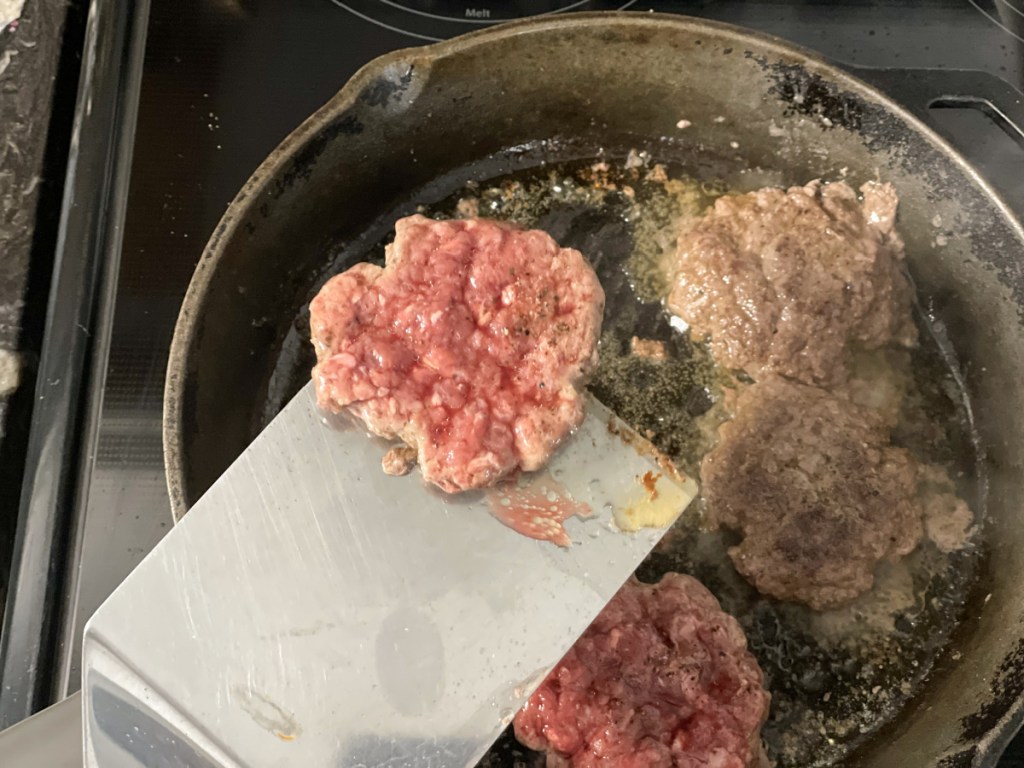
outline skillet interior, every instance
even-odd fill
[[[670,17],[605,16],[522,23],[422,50],[395,54],[372,64],[274,153],[240,194],[211,240],[183,308],[169,366],[165,432],[170,490],[179,515],[229,465],[292,388],[303,362],[289,357],[288,331],[317,282],[339,266],[370,254],[398,217],[419,203],[440,201],[470,178],[485,179],[544,163],[637,147],[684,159],[686,167],[720,173],[751,165],[778,170],[787,183],[846,172],[854,184],[879,174],[897,185],[902,197],[901,221],[915,277],[964,361],[964,382],[973,401],[989,488],[986,548],[963,621],[927,682],[894,720],[846,761],[852,765],[959,765],[988,764],[1016,719],[1016,701],[1024,684],[1020,640],[1019,531],[1022,340],[1020,321],[1022,236],[1001,205],[948,148],[884,98],[827,66],[774,42],[729,28]],[[694,124],[684,132],[675,127],[684,117]]]
[[[526,168],[499,179],[483,178],[434,203],[446,190],[434,186],[413,196],[428,215],[454,216],[462,204],[472,200],[484,214],[544,229],[561,243],[584,251],[596,268],[606,293],[600,363],[589,388],[692,475],[726,411],[724,389],[734,385],[713,365],[705,348],[673,329],[659,301],[632,286],[644,283],[644,270],[629,257],[636,253],[650,260],[676,213],[699,213],[718,193],[755,189],[767,183],[796,183],[781,173],[743,167],[732,158],[705,153],[699,164],[684,150],[669,165],[673,183],[654,182],[647,166],[624,171],[624,156],[605,153],[595,173],[593,159],[553,164],[552,157],[571,153],[573,147],[547,144],[523,151],[520,160]],[[773,695],[772,713],[762,733],[777,766],[829,766],[862,746],[918,689],[958,620],[975,571],[977,552],[973,547],[946,558],[928,543],[896,565],[881,567],[877,587],[847,608],[824,613],[761,598],[736,572],[727,555],[730,535],[702,532],[696,514],[688,514],[640,568],[640,578],[654,582],[669,570],[696,575],[743,625]],[[916,378],[921,381],[907,401],[926,403],[925,408],[911,407],[895,433],[925,461],[941,462],[956,457],[963,478],[974,478],[976,469],[967,408],[958,408],[956,378],[946,371],[937,346],[924,341],[914,352]],[[281,349],[265,413],[267,420],[307,381],[313,358],[308,340],[309,314],[301,310]],[[486,757],[488,766],[543,765],[539,755],[527,754],[510,735]],[[330,275],[359,259],[383,261],[384,241],[355,253],[344,247],[325,260]],[[631,337],[662,340],[667,359],[656,363],[629,353]],[[921,415],[946,425],[940,433],[915,427]],[[977,510],[983,500],[971,483],[960,483]],[[664,162],[671,159],[676,148],[667,142],[655,148]],[[483,176],[482,167],[464,170]]]

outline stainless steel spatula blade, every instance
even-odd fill
[[[696,492],[692,480],[669,476],[640,448],[644,444],[598,402],[590,401],[586,421],[549,464],[548,473],[576,501],[590,506],[594,517],[565,523],[574,544],[567,548],[524,537],[492,516],[493,492],[450,497],[427,489],[417,472],[397,479],[381,473],[383,447],[356,430],[327,428],[310,384],[295,398],[103,605],[85,628],[83,680],[86,764],[92,766],[176,765],[454,767],[470,766],[488,749],[515,712],[661,537],[663,529],[621,534],[613,522],[681,512]]]

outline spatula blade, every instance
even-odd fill
[[[427,490],[417,472],[402,478],[384,476],[379,465],[385,448],[358,430],[328,429],[310,384],[293,400],[93,616],[86,629],[83,659],[86,764],[92,766],[173,764],[266,766],[289,765],[452,767],[470,766],[487,750],[522,703],[661,537],[663,530],[616,533],[612,516],[617,510],[622,521],[642,519],[654,510],[676,516],[696,494],[693,480],[667,475],[634,434],[596,401],[589,402],[586,421],[554,458],[546,471],[576,501],[590,506],[594,517],[565,523],[573,545],[567,548],[523,537],[490,515],[495,495],[482,492],[453,497]]]

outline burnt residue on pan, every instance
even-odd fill
[[[665,143],[642,152],[585,152],[562,146],[560,162],[555,162],[552,144],[519,148],[448,175],[375,223],[365,236],[329,254],[323,261],[330,266],[305,290],[307,302],[327,277],[359,260],[381,261],[394,219],[417,210],[436,218],[480,214],[544,229],[564,246],[578,248],[591,259],[607,292],[600,366],[590,384],[592,392],[690,473],[714,441],[716,427],[729,416],[729,391],[737,379],[716,367],[704,347],[674,326],[659,301],[658,263],[674,246],[673,230],[726,191],[745,191],[770,183],[790,184],[806,182],[764,168],[735,172],[735,163],[677,151]],[[978,553],[971,547],[945,556],[927,542],[901,562],[880,567],[876,588],[846,608],[825,613],[761,598],[735,571],[726,553],[730,535],[702,531],[699,501],[639,569],[639,577],[652,582],[671,569],[698,577],[742,623],[774,698],[764,735],[769,754],[780,768],[835,765],[856,751],[916,694],[956,626],[977,570]],[[957,479],[960,493],[979,511],[977,464],[968,407],[954,361],[930,327],[927,310],[918,312],[922,343],[911,355],[912,384],[895,437],[923,460],[944,464]],[[303,309],[282,343],[262,417],[267,422],[306,380],[314,358],[308,343],[308,310]],[[482,766],[542,765],[541,757],[519,746],[508,731],[481,762]],[[631,351],[633,338],[661,342],[665,359],[636,356]]]
[[[774,83],[768,91],[788,105],[787,111],[821,119],[825,128],[845,128],[852,131],[860,131],[863,127],[866,109],[871,111],[870,119],[877,120],[884,117],[884,110],[877,106],[873,108],[865,104],[863,100],[843,91],[833,83],[799,65],[778,62],[771,64],[750,54],[750,58],[755,59],[769,74]]]
[[[1014,650],[1002,661],[992,682],[993,700],[982,706],[977,712],[962,720],[963,735],[967,739],[980,739],[993,730],[1001,719],[1000,708],[1005,706],[1006,702],[1017,700],[1024,692],[1024,638],[1017,641]]]

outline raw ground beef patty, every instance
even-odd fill
[[[549,766],[636,768],[739,768],[761,764],[760,728],[766,717],[771,696],[762,688],[763,674],[746,645],[746,639],[737,621],[723,612],[713,595],[693,577],[669,572],[657,585],[645,585],[632,578],[615,596],[518,713],[514,722],[516,738],[529,748],[547,751]]]
[[[680,235],[668,308],[688,323],[696,335],[709,337],[711,351],[720,365],[743,370],[756,379],[773,372],[811,384],[829,386],[846,378],[846,356],[852,344],[869,350],[892,343],[909,345],[917,338],[910,312],[911,288],[902,271],[903,244],[894,226],[898,198],[890,185],[871,182],[862,187],[863,205],[848,184],[814,182],[787,190],[768,188],[747,194],[721,197],[695,225]]]
[[[772,376],[747,388],[738,397],[736,418],[720,427],[720,444],[703,459],[701,473],[709,523],[736,529],[744,539],[729,551],[736,568],[761,592],[780,599],[804,602],[816,609],[833,608],[872,588],[875,567],[882,558],[895,558],[910,552],[923,537],[922,509],[917,496],[918,476],[917,464],[906,450],[890,445],[888,431],[879,415],[825,391]]]
[[[414,448],[425,479],[450,492],[490,485],[514,469],[534,470],[542,466],[566,435],[582,421],[581,379],[596,366],[604,293],[592,268],[578,251],[559,247],[545,232],[521,230],[490,220],[435,221],[416,215],[397,221],[395,242],[387,248],[385,268],[362,262],[330,280],[311,303],[311,330],[318,361],[312,373],[321,407],[336,412],[347,409],[377,435],[400,439]]]

